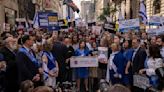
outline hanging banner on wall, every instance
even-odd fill
[[[157,16],[151,16],[149,20],[149,25],[160,26],[162,22],[161,19],[163,17]]]
[[[139,18],[135,18],[137,19],[131,19],[127,20],[119,21],[119,31],[122,32],[126,32],[130,30],[138,30],[140,26]]]
[[[38,12],[38,17],[39,27],[44,29],[48,29],[50,31],[59,30],[58,18],[58,14],[54,12]]]

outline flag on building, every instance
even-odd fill
[[[147,17],[146,10],[146,6],[144,2],[144,0],[140,0],[140,8],[139,13],[140,21],[144,24],[148,23],[147,22]]]
[[[72,0],[64,0],[63,4],[65,4],[72,8],[73,11],[79,13],[81,11],[79,9]]]

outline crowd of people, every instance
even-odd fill
[[[22,87],[23,84],[25,87],[27,82],[29,87],[34,87],[34,90],[41,90],[37,86],[47,86],[55,89],[57,81],[61,83],[67,81],[72,82],[76,81],[77,91],[79,92],[83,89],[87,92],[89,92],[89,85],[88,81],[92,82],[92,87],[93,92],[96,92],[99,88],[98,84],[100,79],[105,79],[113,85],[117,84],[121,84],[129,88],[129,89],[133,89],[132,92],[143,92],[133,88],[133,75],[138,74],[143,74],[147,75],[150,80],[151,85],[155,88],[162,89],[163,85],[162,80],[155,72],[156,69],[164,66],[164,35],[156,36],[149,36],[145,31],[141,32],[135,32],[131,31],[124,33],[117,32],[114,34],[107,31],[102,31],[99,35],[92,33],[92,30],[87,29],[84,27],[82,28],[78,28],[77,30],[71,29],[71,31],[53,31],[53,32],[41,29],[35,29],[31,32],[18,31],[16,32],[4,32],[1,34],[0,57],[0,92],[18,92]],[[98,56],[98,47],[108,47],[108,60],[103,62],[99,62],[98,67],[88,68],[84,67],[78,68],[70,68],[70,58],[73,56]],[[20,92],[32,92],[32,91],[22,90]],[[35,92],[42,92],[40,91],[34,91]],[[52,92],[50,91],[44,91],[47,92]],[[90,79],[93,81],[89,81]]]

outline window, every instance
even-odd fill
[[[161,0],[154,0],[153,5],[153,14],[157,14],[160,13],[161,7]]]

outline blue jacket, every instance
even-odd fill
[[[118,80],[116,80],[116,78],[114,76],[115,73],[113,69],[111,70],[110,71],[110,79],[113,85],[114,84],[119,83],[124,84],[124,79],[123,81],[124,77],[125,73],[124,73],[126,65],[126,59],[123,54],[124,53],[120,52],[118,53],[114,56],[113,63],[116,65],[117,69],[117,73],[120,74],[121,74],[122,78]]]

